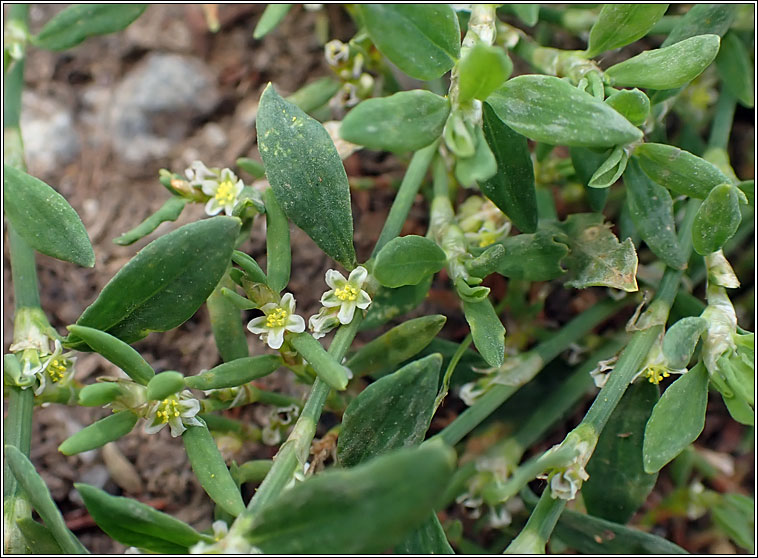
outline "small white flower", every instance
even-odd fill
[[[662,348],[663,333],[662,333],[647,355],[646,361],[640,371],[633,377],[632,381],[635,381],[638,377],[643,376],[648,379],[649,382],[658,385],[663,378],[667,378],[672,374],[683,374],[687,372],[687,368],[671,368],[663,353]]]
[[[215,168],[210,169],[200,161],[194,161],[185,172],[191,186],[200,188],[204,194],[210,197],[205,207],[206,214],[213,216],[224,210],[227,215],[232,215],[233,210],[244,187],[244,183],[228,167],[221,170]]]
[[[212,523],[213,537],[215,542],[211,544],[204,542],[198,542],[189,549],[190,554],[262,554],[260,549],[251,545],[242,537],[238,536],[230,538],[228,525],[223,521],[219,520]]]
[[[339,308],[337,316],[341,324],[346,325],[352,321],[356,308],[365,309],[370,305],[371,299],[366,291],[361,290],[369,274],[363,266],[358,266],[352,271],[346,280],[342,274],[335,270],[327,270],[326,275],[326,283],[331,289],[322,295],[321,302],[327,308]]]
[[[303,318],[295,313],[295,301],[292,294],[286,293],[278,304],[272,302],[264,305],[261,309],[265,315],[252,319],[247,326],[248,330],[255,334],[259,334],[261,340],[265,342],[273,349],[278,349],[282,346],[285,331],[300,333],[305,330],[305,322]]]
[[[590,372],[590,374],[597,388],[602,388],[607,381],[609,375],[618,359],[618,354],[609,359],[601,361],[599,361],[597,366]]]
[[[319,339],[323,337],[328,333],[341,324],[337,315],[337,308],[332,308],[322,307],[318,313],[313,315],[309,319],[308,326],[314,338]]]
[[[337,66],[340,62],[345,61],[349,58],[349,46],[341,41],[335,39],[326,43],[325,48],[325,57],[329,65],[333,66]]]
[[[158,433],[167,423],[170,427],[172,437],[180,436],[186,429],[186,425],[197,426],[204,426],[196,417],[200,409],[200,402],[186,390],[177,395],[172,395],[160,401],[156,401],[148,408],[144,430],[148,434]]]
[[[486,389],[479,386],[478,382],[469,382],[460,387],[459,394],[459,398],[468,406],[472,406],[477,400],[480,397],[486,392]]]
[[[73,365],[76,359],[72,357],[72,352],[63,353],[63,349],[60,341],[55,339],[53,352],[49,354],[41,353],[35,349],[25,349],[22,354],[21,387],[25,389],[33,385],[34,394],[39,395],[43,393],[49,381],[54,384],[59,383],[63,384],[71,377],[73,370]]]
[[[576,494],[581,487],[584,481],[588,480],[589,476],[582,466],[572,466],[564,471],[555,473],[550,480],[551,497],[555,499],[559,498],[565,500],[571,500],[575,498]]]

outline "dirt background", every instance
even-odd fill
[[[29,172],[56,187],[79,213],[95,247],[96,266],[87,270],[43,256],[37,256],[42,304],[53,326],[62,332],[67,324],[73,323],[111,277],[141,248],[161,233],[203,217],[202,205],[188,206],[176,223],[162,225],[157,232],[127,248],[114,245],[113,240],[159,208],[169,196],[156,180],[161,167],[181,173],[195,158],[212,166],[231,167],[239,156],[256,156],[254,124],[259,95],[270,80],[284,96],[318,77],[332,75],[314,31],[318,15],[296,5],[277,30],[258,42],[251,36],[264,5],[224,5],[220,7],[221,32],[209,33],[200,5],[152,5],[126,32],[91,39],[66,53],[51,53],[31,48],[27,58],[22,123]],[[105,452],[98,450],[72,457],[62,456],[56,449],[62,440],[107,412],[53,405],[36,410],[31,458],[46,481],[72,529],[93,553],[121,553],[125,548],[102,534],[84,510],[72,482],[88,482],[114,493],[136,497],[201,529],[210,526],[212,507],[191,471],[180,440],[171,438],[166,429],[158,435],[146,436],[139,427]],[[373,177],[376,188],[352,191],[358,257],[366,259],[382,226],[406,162],[374,152],[359,152],[344,161],[350,178]],[[219,362],[205,309],[174,331],[150,336],[134,346],[158,370],[174,369],[194,374]],[[332,264],[304,233],[292,226],[293,274],[289,289],[296,295],[299,313],[308,316],[317,310],[325,272]],[[718,401],[709,411],[707,430],[701,441],[715,451],[737,454],[745,430],[728,419]],[[429,300],[418,313],[440,312],[450,317],[442,335],[458,341],[468,332],[457,303],[442,277],[436,281]],[[546,320],[562,323],[597,299],[598,293],[569,291],[557,286],[550,295]],[[76,368],[76,380],[90,384],[96,377],[121,373],[98,355],[80,355]],[[662,534],[693,551],[708,551],[713,541],[689,537],[697,523],[684,524],[670,523]],[[341,6],[325,5],[330,37],[347,41],[356,30]],[[742,487],[752,492],[753,462],[751,453],[736,457],[736,471],[725,481],[728,487]],[[274,455],[275,447],[250,443],[222,448],[228,459],[268,458]],[[265,240],[260,219],[243,249],[265,266]],[[302,397],[306,389],[277,374],[259,383],[263,387]],[[31,5],[30,28],[35,32],[64,5]],[[419,198],[403,233],[425,233],[425,204]],[[3,289],[5,350],[12,340],[12,289]],[[266,418],[267,409],[253,404],[235,416],[261,424]],[[743,116],[734,133],[752,142],[752,117]],[[752,178],[752,158],[738,155],[738,175]],[[664,478],[646,506],[654,504],[670,487]],[[505,280],[495,279],[488,283],[498,298],[505,292]],[[564,437],[563,427],[537,449],[544,449]],[[441,417],[453,417],[461,405],[455,402],[442,410]],[[250,335],[251,354],[266,352],[260,342]],[[4,255],[4,286],[11,285],[7,251]]]

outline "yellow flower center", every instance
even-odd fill
[[[160,404],[156,413],[156,416],[161,423],[168,423],[172,417],[177,418],[181,415],[179,408],[179,399],[175,396],[171,396],[171,397],[164,399]]]
[[[339,300],[344,301],[356,301],[359,293],[359,289],[348,284],[341,288],[337,288],[335,291],[335,295]]]
[[[479,247],[483,248],[491,245],[495,243],[498,237],[497,233],[486,231],[481,233],[480,234],[480,238]]]
[[[268,328],[278,328],[286,326],[289,316],[289,312],[283,308],[279,307],[266,314],[266,319],[265,326]]]
[[[228,179],[219,184],[215,194],[215,199],[220,205],[225,206],[233,204],[236,198],[235,187],[234,183]]]
[[[47,372],[52,382],[56,383],[63,380],[65,373],[69,367],[69,363],[66,359],[62,358],[55,357],[50,360],[47,367]]]
[[[650,383],[657,384],[664,378],[669,377],[670,375],[666,368],[660,365],[652,365],[645,370],[645,375]]]

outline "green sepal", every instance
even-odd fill
[[[153,369],[136,350],[121,340],[108,333],[92,328],[74,324],[66,327],[72,334],[82,340],[92,349],[122,370],[131,378],[138,383],[145,385],[154,377],[155,373]]]
[[[147,384],[146,397],[149,400],[161,400],[182,390],[185,386],[185,378],[180,372],[174,371],[164,371],[154,376]]]
[[[450,110],[450,102],[445,98],[425,90],[413,90],[400,92],[387,97],[368,99],[361,102],[345,116],[340,126],[340,136],[345,140],[371,149],[398,152],[418,150],[430,144],[441,135]]]
[[[692,37],[665,48],[646,51],[632,58],[608,68],[605,73],[612,85],[623,87],[637,87],[661,90],[676,88],[687,84],[703,72],[714,60],[719,50],[720,36],[711,34]]]
[[[221,454],[211,434],[206,426],[190,426],[186,427],[182,437],[191,467],[200,483],[211,499],[228,513],[235,517],[244,511],[245,506],[237,485],[232,478]]]
[[[373,270],[373,275],[381,285],[391,288],[395,288],[407,285],[416,285],[427,277],[436,273],[444,267],[447,259],[444,251],[432,240],[416,235],[406,235],[408,236],[397,237],[387,243],[379,252],[376,257]]]
[[[75,487],[81,496],[88,511],[99,527],[113,538],[125,545],[136,546],[143,549],[158,553],[178,550],[182,553],[188,552],[189,547],[199,542],[213,543],[213,538],[198,532],[187,524],[146,504],[130,498],[113,496],[95,487],[82,483],[75,483]]]
[[[311,237],[321,249],[350,271],[354,268],[356,261],[353,243],[353,228],[349,186],[346,174],[339,155],[328,133],[320,123],[310,117],[297,107],[281,98],[269,83],[262,95],[256,121],[259,148],[269,182],[285,214]]]
[[[428,315],[406,321],[398,325],[366,344],[345,362],[345,366],[357,377],[367,375],[377,378],[384,376],[401,363],[414,356],[431,342],[443,327],[446,321],[446,317],[442,315]]]
[[[117,32],[126,28],[144,12],[148,5],[144,4],[79,4],[68,7],[49,20],[38,34],[32,38],[33,45],[46,50],[59,51],[66,50],[79,44],[89,37]]]
[[[505,350],[504,339],[506,331],[488,298],[478,302],[469,302],[463,299],[463,307],[466,320],[470,326],[472,338],[477,349],[490,366],[497,367],[501,366],[504,361]]]
[[[538,221],[536,194],[533,165],[526,138],[522,135],[515,132],[502,121],[494,110],[487,102],[483,104],[483,129],[486,140],[497,162],[497,173],[488,179],[478,182],[482,193],[504,212],[518,229],[526,234],[536,232]]]
[[[379,51],[408,76],[423,80],[432,80],[440,77],[453,67],[460,54],[460,28],[456,13],[449,5],[441,4],[361,4],[356,6],[366,30]]]
[[[128,410],[116,412],[91,424],[69,437],[57,449],[65,455],[73,455],[101,447],[126,435],[133,429],[138,420],[138,415]]]
[[[192,389],[205,390],[229,388],[240,386],[256,379],[264,377],[278,369],[282,364],[282,358],[277,355],[259,355],[259,356],[239,358],[212,368],[195,376],[189,376],[185,378],[186,385]]]
[[[154,213],[146,219],[139,225],[121,236],[113,240],[114,243],[121,246],[129,245],[146,236],[156,230],[159,225],[165,222],[173,222],[177,220],[189,200],[176,196],[172,196]]]
[[[533,140],[553,145],[588,147],[608,147],[630,143],[641,139],[643,134],[625,118],[608,105],[557,77],[540,75],[524,75],[511,79],[489,96],[487,101],[503,122],[516,132]]]
[[[704,364],[700,363],[680,377],[668,387],[654,408],[646,427],[643,446],[643,460],[645,472],[655,473],[680,453],[700,435],[704,426],[708,391],[708,373]]]
[[[443,444],[431,444],[422,448],[400,449],[348,470],[328,471],[296,485],[259,511],[246,535],[249,542],[266,553],[297,554],[303,553],[344,554],[377,553],[401,541],[409,532],[422,523],[438,500],[451,475],[455,459],[454,451]]]
[[[42,181],[14,167],[4,165],[3,192],[4,209],[6,217],[17,233],[33,248],[40,253],[85,267],[93,267],[95,263],[95,254],[85,228],[76,212],[60,194]]]
[[[415,361],[369,385],[349,404],[344,414],[337,447],[337,457],[343,466],[352,467],[396,448],[415,446],[423,440],[433,414],[442,358],[438,353]]]
[[[220,216],[185,225],[154,241],[144,248],[121,269],[103,289],[98,297],[83,313],[76,324],[104,331],[128,343],[141,339],[154,331],[167,331],[180,325],[192,316],[212,292],[226,271],[241,223],[235,218]],[[73,336],[68,339],[71,348],[81,349],[84,344]]]

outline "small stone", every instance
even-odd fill
[[[25,90],[22,97],[21,130],[28,169],[34,176],[60,176],[62,167],[74,161],[80,153],[80,139],[75,127],[71,109],[53,98],[42,96],[32,91]]]

